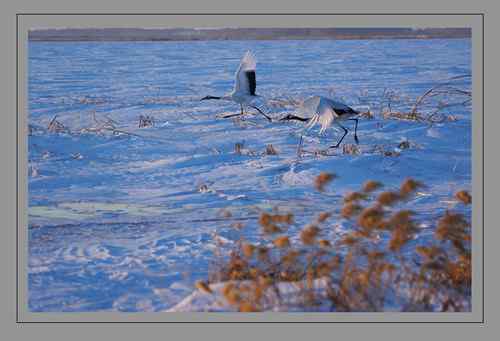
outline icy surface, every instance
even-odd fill
[[[413,100],[441,80],[469,73],[471,68],[470,40],[368,40],[364,41],[307,41],[112,43],[29,43],[29,275],[29,309],[33,311],[157,311],[169,309],[193,291],[193,282],[207,277],[211,255],[216,245],[215,230],[230,244],[236,239],[230,224],[240,222],[247,226],[245,236],[251,240],[260,236],[256,221],[260,210],[278,206],[296,214],[296,230],[318,212],[334,208],[341,195],[370,178],[394,185],[410,175],[428,185],[415,199],[425,229],[432,230],[435,217],[453,204],[453,192],[471,187],[471,110],[463,105],[447,109],[457,120],[429,126],[423,123],[381,119],[361,120],[359,125],[360,155],[354,155],[306,156],[296,163],[296,147],[303,124],[268,123],[261,115],[248,115],[245,120],[221,119],[221,115],[239,112],[239,105],[220,101],[198,101],[205,95],[221,95],[232,89],[234,72],[243,53],[250,48],[257,57],[257,91],[275,119],[294,110],[288,105],[282,108],[270,105],[276,99],[303,99],[311,95],[327,95],[356,107],[369,106],[375,114],[380,109],[373,105],[382,97],[385,88]],[[304,148],[311,150],[327,147],[339,138],[340,134],[331,128],[321,137],[315,128],[304,140]],[[311,184],[320,171],[334,172],[339,176],[324,194],[318,193]],[[91,129],[107,121],[126,134],[114,134],[104,130],[99,134]],[[50,133],[46,127],[55,116],[70,132]],[[342,220],[334,222],[324,237],[333,237],[347,227]],[[154,116],[155,126],[139,128],[139,115]],[[384,156],[377,148],[401,153],[397,156]],[[393,110],[409,110],[408,105],[392,103]],[[278,155],[265,155],[269,143],[276,149]],[[410,149],[397,149],[404,140],[410,141]],[[457,83],[470,90],[470,78]],[[348,144],[354,143],[351,133],[343,140]],[[231,218],[225,218],[222,209],[231,212]],[[243,145],[237,153],[235,143]]]

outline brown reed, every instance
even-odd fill
[[[472,273],[470,224],[462,213],[447,211],[435,222],[434,235],[422,246],[416,238],[422,232],[417,226],[418,215],[414,209],[394,208],[396,202],[403,204],[424,184],[412,179],[405,179],[398,190],[375,193],[383,185],[375,180],[364,183],[362,191],[348,194],[344,205],[337,212],[352,225],[352,230],[345,235],[330,239],[319,236],[330,229],[329,220],[335,220],[335,211],[323,212],[312,222],[301,229],[298,236],[300,242],[294,243],[289,235],[273,236],[269,245],[269,236],[284,232],[294,220],[293,214],[261,213],[259,223],[263,230],[262,241],[252,244],[245,242],[237,243],[227,257],[215,270],[217,281],[230,281],[221,289],[225,302],[241,312],[252,312],[272,309],[287,303],[277,288],[280,282],[291,282],[301,289],[297,291],[294,301],[299,303],[303,310],[314,310],[326,302],[332,311],[383,311],[394,308],[387,305],[388,300],[396,301],[396,308],[402,311],[470,311]],[[316,279],[326,280],[322,297],[313,287]],[[315,185],[321,188],[333,178],[320,174]],[[195,286],[207,294],[212,292],[208,283],[199,281]],[[455,197],[465,204],[469,202],[465,194],[459,195],[466,200],[458,199],[459,191]],[[359,203],[362,199],[368,203],[364,209]]]

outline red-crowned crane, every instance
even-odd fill
[[[311,129],[314,125],[319,124],[321,127],[320,134],[333,124],[338,126],[343,129],[344,134],[338,142],[334,145],[330,146],[330,148],[337,148],[348,133],[348,129],[341,125],[341,121],[351,120],[355,122],[354,138],[356,143],[359,143],[357,135],[358,118],[356,116],[361,113],[344,104],[322,96],[314,96],[305,100],[298,111],[297,115],[293,114],[289,114],[280,120],[296,120],[304,122],[307,122],[306,127],[307,130]]]
[[[272,122],[272,119],[252,103],[258,96],[256,93],[256,60],[253,54],[248,50],[243,57],[237,70],[235,76],[235,84],[232,92],[223,96],[206,96],[200,100],[226,100],[235,102],[240,104],[241,113],[224,116],[226,118],[237,116],[244,115],[244,107],[250,107],[256,110],[268,120]]]

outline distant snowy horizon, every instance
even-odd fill
[[[440,27],[436,28],[428,27],[403,27],[399,28],[385,27],[362,28],[334,27],[312,27],[306,28],[278,27],[165,27],[44,27],[38,27],[29,29],[28,37],[30,41],[119,41],[184,41],[239,40],[285,40],[308,39],[336,39],[340,40],[359,39],[448,39],[471,38],[471,29],[466,27]]]

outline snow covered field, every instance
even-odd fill
[[[467,39],[443,40],[242,41],[119,43],[53,43],[33,42],[29,43],[29,299],[29,310],[36,311],[157,311],[171,308],[192,292],[194,281],[206,278],[215,245],[214,231],[229,245],[236,239],[231,223],[240,222],[247,226],[245,237],[250,240],[258,238],[260,231],[256,222],[259,212],[276,206],[294,213],[298,228],[319,212],[333,209],[344,193],[356,189],[366,180],[371,179],[398,186],[402,179],[411,176],[428,185],[414,200],[415,210],[423,217],[421,227],[431,233],[433,219],[454,204],[450,199],[456,191],[471,188],[471,110],[469,105],[457,105],[441,110],[453,118],[439,124],[383,119],[379,113],[390,104],[393,111],[409,111],[416,98],[441,81],[471,73],[471,42]],[[267,108],[275,119],[293,111],[292,102],[313,95],[326,95],[361,109],[369,106],[375,118],[359,120],[360,154],[350,155],[339,150],[331,156],[306,155],[297,163],[296,148],[302,125],[268,121],[257,114],[240,121],[218,118],[221,114],[239,112],[239,105],[218,101],[198,101],[205,95],[221,95],[232,89],[234,74],[242,55],[250,48],[257,57],[257,92],[268,101]],[[321,138],[315,128],[305,139],[305,148],[309,150],[324,148],[336,142],[341,134],[330,128]],[[311,184],[322,170],[339,175],[324,194],[318,193]],[[349,228],[342,220],[332,222],[332,238]],[[154,126],[139,128],[139,115],[154,116]],[[454,82],[455,87],[471,91],[470,77]],[[439,104],[437,97],[419,110],[430,114]],[[56,114],[61,132],[50,132],[47,128]],[[266,146],[272,144],[277,155],[266,154]],[[116,134],[101,128],[112,127],[126,133]],[[344,140],[344,144],[354,144],[350,133]],[[410,148],[399,148],[405,140]],[[242,146],[239,153],[234,150],[237,143]]]

